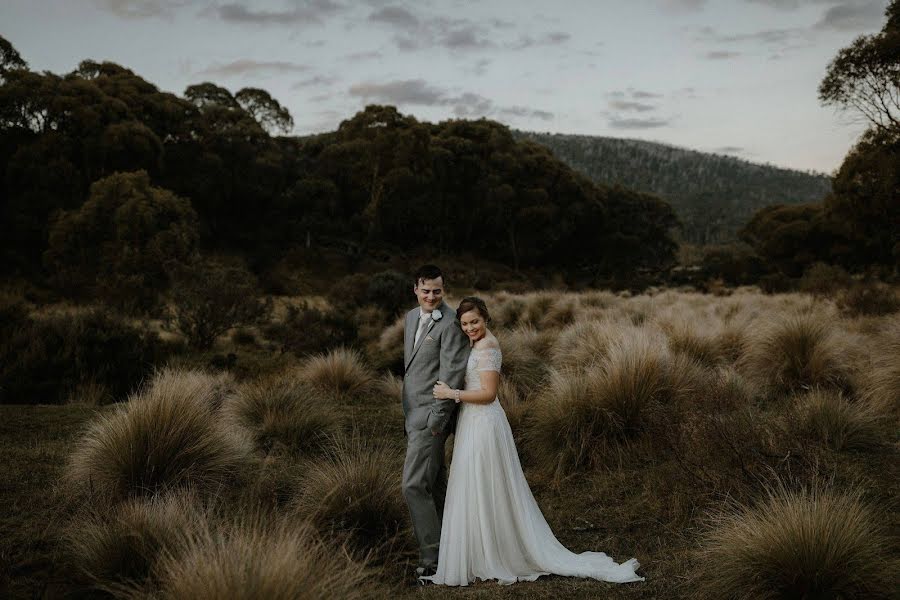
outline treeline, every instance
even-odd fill
[[[738,232],[760,208],[776,204],[795,204],[820,201],[830,190],[830,182],[826,176],[753,163],[732,157],[689,150],[647,141],[580,135],[516,132],[517,137],[536,141],[550,148],[557,157],[598,183],[606,185],[620,184],[625,187],[660,196],[671,204],[683,226],[680,239],[691,244],[717,244],[737,241]]]
[[[640,273],[663,272],[673,264],[676,247],[670,231],[679,225],[669,205],[653,195],[595,184],[560,161],[540,144],[516,140],[507,127],[489,120],[423,123],[388,106],[370,106],[329,133],[305,138],[278,136],[292,127],[291,115],[265,91],[248,87],[234,94],[210,82],[189,86],[182,97],[162,91],[127,68],[112,63],[82,62],[76,70],[64,75],[32,72],[8,41],[0,39],[0,165],[2,169],[0,250],[4,275],[30,277],[39,272],[62,292],[75,295],[136,286],[155,292],[167,286],[173,269],[201,251],[242,255],[259,275],[289,254],[306,256],[307,262],[336,260],[331,275],[349,272],[374,257],[457,255],[481,257],[520,269],[560,272],[587,282],[626,280]]]

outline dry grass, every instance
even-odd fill
[[[782,396],[816,387],[850,390],[851,386],[848,350],[823,315],[811,314],[795,314],[775,317],[770,323],[762,327],[750,341],[746,351],[738,361],[739,369],[771,395]]]
[[[126,501],[110,509],[90,509],[75,518],[65,533],[65,537],[71,559],[92,587],[113,592],[128,584],[142,585],[149,577],[155,562],[161,552],[174,550],[184,544],[196,529],[203,516],[199,511],[200,500],[191,494],[168,494],[146,498],[137,498]]]
[[[343,432],[344,418],[338,408],[320,391],[292,376],[283,375],[266,377],[243,384],[238,392],[223,408],[223,413],[228,421],[247,430],[253,438],[257,447],[267,453],[284,448],[297,455],[317,453],[329,437],[338,435]]]
[[[400,478],[402,470],[402,456],[394,449],[386,445],[368,442],[355,437],[334,441],[327,456],[308,465],[304,474],[296,483],[296,494],[293,507],[299,517],[310,521],[323,536],[345,544],[358,556],[367,555],[381,560],[397,551],[406,549],[408,541],[405,530],[408,522],[408,511],[400,492]]]
[[[880,420],[870,407],[863,403],[850,403],[840,392],[833,390],[813,390],[797,398],[795,419],[797,434],[837,451],[866,449],[883,443],[882,426]]]
[[[322,391],[340,398],[353,398],[369,392],[374,382],[374,374],[366,365],[359,353],[353,349],[339,348],[325,354],[311,357],[302,365],[298,373],[301,379]]]
[[[816,486],[795,491],[780,486],[770,489],[763,500],[752,506],[729,506],[714,516],[711,525],[704,535],[697,558],[698,568],[693,583],[701,597],[713,599],[760,600],[795,598],[887,599],[895,594],[896,575],[891,573],[893,559],[888,552],[888,545],[878,521],[878,515],[863,502],[861,493],[855,491],[841,492],[828,487]]]
[[[399,402],[401,398],[403,381],[400,377],[388,372],[379,377],[375,385],[375,387],[381,395],[390,400]]]
[[[211,407],[215,401],[217,389],[208,379],[194,374],[166,369],[126,403],[97,418],[77,442],[66,471],[66,479],[73,488],[115,502],[134,496],[152,495],[171,488],[189,486],[200,492],[213,492],[243,476],[254,462],[252,443],[242,432],[228,426],[213,414]]]
[[[537,390],[548,373],[548,366],[545,359],[540,354],[541,345],[544,341],[535,329],[530,327],[519,327],[511,331],[505,331],[498,334],[503,357],[503,373],[523,394],[529,395]]]
[[[878,412],[887,415],[891,415],[896,419],[900,419],[900,318],[895,317],[884,324],[883,329],[875,339],[872,345],[872,364],[867,373],[863,393],[867,402]]]
[[[384,589],[367,579],[365,565],[350,560],[344,555],[324,543],[308,528],[281,519],[260,516],[244,518],[226,525],[207,525],[176,551],[165,553],[159,560],[154,571],[159,583],[158,598],[176,600],[218,600],[224,598],[240,599],[297,600],[330,598],[355,599],[383,597]]]
[[[690,360],[673,359],[661,335],[645,328],[634,328],[632,332],[614,339],[609,344],[606,358],[583,371],[557,370],[552,372],[544,394],[530,407],[526,437],[530,451],[544,470],[557,478],[580,468],[598,464],[617,442],[632,438],[641,433],[651,413],[666,412],[666,406],[689,397],[703,387],[703,370]]]
[[[600,361],[604,358],[612,341],[623,335],[623,331],[630,326],[604,321],[579,321],[561,330],[552,348],[550,356],[550,362],[555,369],[583,368]]]

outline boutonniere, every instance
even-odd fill
[[[440,320],[441,320],[442,316],[443,316],[440,310],[436,309],[432,311],[431,316],[432,320],[436,322]]]

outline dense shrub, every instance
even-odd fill
[[[0,404],[51,404],[64,402],[80,386],[99,386],[105,390],[101,395],[105,398],[122,399],[158,364],[180,349],[178,345],[161,341],[156,333],[138,329],[124,319],[101,308],[94,308],[69,315],[61,314],[33,320],[7,310],[9,319],[3,326],[3,335],[0,339]]]
[[[201,529],[176,551],[166,552],[157,563],[154,571],[159,587],[159,597],[171,600],[218,600],[224,598],[239,600],[318,600],[324,598],[341,598],[349,600],[384,597],[384,589],[366,578],[365,564],[351,561],[342,553],[327,545],[308,527],[261,516],[238,518],[235,523],[211,524]]]
[[[257,446],[266,452],[270,452],[277,446],[284,447],[296,454],[307,454],[319,450],[328,439],[342,432],[343,417],[336,407],[313,388],[293,376],[281,374],[244,383],[236,394],[223,406],[223,413],[234,423],[250,432]]]
[[[272,309],[271,298],[259,299],[256,279],[247,269],[236,265],[229,265],[215,259],[201,259],[173,270],[173,283],[171,295],[175,306],[170,310],[169,319],[187,338],[193,347],[200,350],[210,349],[218,337],[233,327],[267,321]]]
[[[263,327],[265,336],[279,344],[284,352],[290,352],[298,357],[324,352],[337,347],[350,345],[357,340],[357,329],[353,314],[343,309],[335,310],[322,310],[306,305],[297,307],[289,305],[287,317],[283,323],[272,323]]]
[[[874,600],[895,597],[896,588],[891,573],[890,554],[876,514],[863,502],[860,494],[820,487],[791,491],[781,487],[769,491],[767,497],[752,506],[731,506],[716,514],[702,540],[697,559],[698,567],[693,586],[703,598],[715,599],[766,600],[821,598],[868,599]]]
[[[191,488],[200,494],[211,494],[225,490],[245,476],[255,462],[252,443],[244,433],[228,425],[213,409],[222,390],[212,378],[166,369],[127,402],[110,412],[99,415],[76,443],[65,474],[69,484],[75,491],[98,497],[98,501],[116,502],[132,497],[147,496],[174,488]]]
[[[397,538],[408,524],[408,510],[400,494],[401,456],[386,446],[376,446],[355,438],[335,443],[326,457],[310,465],[307,471],[296,483],[297,494],[294,505],[298,515],[314,524],[322,535],[344,543],[360,556],[373,552],[373,557],[383,557],[409,544],[409,540]]]

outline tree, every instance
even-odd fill
[[[825,105],[835,105],[844,110],[854,111],[877,130],[882,131],[900,128],[900,0],[892,0],[886,10],[887,22],[878,34],[858,36],[849,47],[841,49],[829,65],[826,75],[819,87],[819,98]]]
[[[258,287],[255,277],[242,266],[215,259],[198,259],[186,265],[178,265],[173,271],[173,283],[171,295],[175,305],[174,310],[169,312],[169,322],[176,325],[195,349],[204,350],[211,348],[218,337],[233,327],[266,321],[272,309],[271,297],[261,302],[258,297]]]
[[[149,309],[154,306],[159,293],[168,287],[170,270],[176,265],[188,261],[194,252],[198,238],[197,217],[189,202],[164,189],[152,187],[147,172],[117,173],[92,184],[89,198],[79,209],[61,212],[51,224],[48,247],[44,255],[44,262],[58,288],[65,293],[76,295],[97,295],[126,308]]]
[[[234,98],[239,105],[248,113],[271,135],[280,132],[286,135],[292,131],[294,123],[289,111],[285,108],[266,91],[258,88],[243,88],[237,92]]]
[[[27,70],[28,66],[26,61],[22,58],[18,52],[8,40],[0,35],[0,81],[6,73],[12,70]]]

